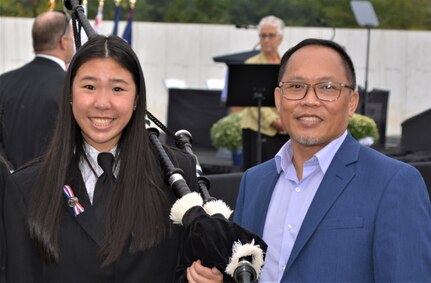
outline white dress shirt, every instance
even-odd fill
[[[84,181],[87,192],[91,203],[93,203],[93,199],[95,187],[98,177],[103,173],[103,169],[98,165],[97,158],[100,152],[90,145],[84,142],[84,150],[88,159],[89,163],[83,158],[81,158],[79,165],[80,170]],[[116,161],[114,168],[114,176],[117,177],[119,169],[118,163]],[[116,146],[108,152],[112,153],[115,157],[115,152],[117,147]],[[94,171],[96,174],[95,176]]]

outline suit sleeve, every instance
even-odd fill
[[[3,123],[0,122],[0,155],[4,157],[5,160],[7,158],[6,155],[4,148],[3,128]],[[0,121],[4,121],[3,119],[4,107],[5,107],[3,102],[1,100],[0,102]]]
[[[42,264],[39,258],[34,245],[30,237],[25,218],[26,212],[26,208],[23,196],[19,188],[14,182],[12,174],[8,179],[6,184],[5,201],[5,225],[7,249],[7,282],[25,283],[42,282],[41,278]]]
[[[374,247],[373,253],[374,261],[375,280],[382,282],[431,282],[431,206],[426,188],[423,180],[419,172],[409,166],[405,166],[390,180],[380,202],[376,217]]]

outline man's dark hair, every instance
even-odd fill
[[[286,68],[288,62],[290,58],[295,52],[304,47],[312,45],[319,46],[327,47],[332,49],[336,51],[340,56],[343,62],[349,82],[351,87],[356,88],[356,78],[354,66],[352,61],[350,57],[342,46],[335,42],[330,40],[310,38],[302,41],[293,47],[286,51],[281,60],[280,68],[278,77],[278,81],[281,81]]]

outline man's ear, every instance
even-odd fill
[[[359,93],[356,91],[354,91],[349,97],[349,117],[351,117],[355,112],[359,103]]]
[[[67,47],[67,39],[68,41],[66,34],[63,34],[59,40],[59,43],[61,50],[65,50]]]

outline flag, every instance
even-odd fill
[[[134,0],[132,0],[130,1],[131,7],[128,15],[127,24],[123,33],[123,34],[122,38],[127,42],[129,46],[132,46],[132,27],[134,12],[135,9]]]
[[[120,18],[121,7],[120,4],[120,0],[116,0],[115,3],[114,21],[114,25],[112,34],[114,35],[118,35],[118,26]]]
[[[101,31],[102,22],[103,18],[103,0],[100,0],[99,3],[97,15],[96,14],[94,25],[93,24],[94,30],[98,33],[102,32]]]

